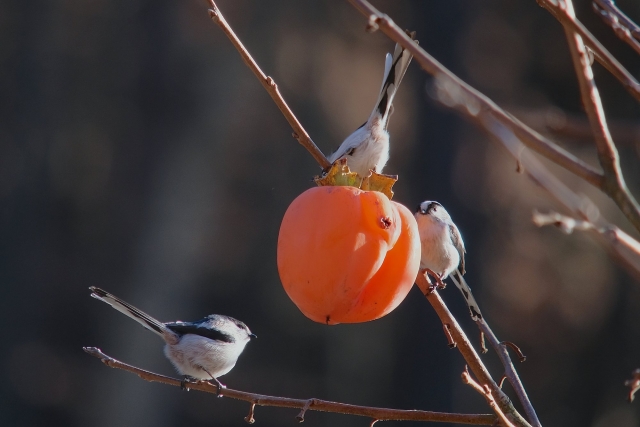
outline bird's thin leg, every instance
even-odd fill
[[[197,382],[198,381],[194,378],[188,375],[184,375],[180,385],[181,389],[185,391],[189,391],[189,389],[188,384],[191,383]]]
[[[436,289],[445,289],[446,285],[442,280],[440,275],[436,273],[432,270],[427,268],[426,270],[428,274],[432,276],[436,281],[436,285],[432,284],[431,285],[429,289],[431,293],[432,292]]]
[[[217,386],[217,391],[216,396],[219,397],[223,397],[222,393],[222,389],[226,388],[226,386],[222,384],[219,380],[212,375],[207,369],[203,368],[202,368],[215,382]]]

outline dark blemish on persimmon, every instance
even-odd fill
[[[387,229],[392,225],[392,223],[391,219],[387,217],[384,217],[380,219],[382,228]]]

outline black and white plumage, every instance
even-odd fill
[[[441,204],[435,201],[424,201],[419,206],[415,214],[421,241],[421,269],[429,269],[439,276],[442,281],[450,276],[455,284],[461,291],[466,301],[473,319],[477,320],[482,318],[479,307],[468,285],[462,276],[465,272],[465,249],[463,240],[458,228],[453,222],[449,214]]]
[[[398,88],[412,59],[412,54],[397,44],[395,48],[393,56],[389,53],[386,55],[384,75],[379,95],[374,108],[367,122],[345,139],[340,146],[328,159],[331,164],[341,158],[346,158],[349,169],[363,177],[368,176],[370,169],[380,174],[389,159],[389,135],[387,129],[389,118],[392,112],[392,103]]]
[[[184,322],[180,321],[164,323],[157,320],[133,306],[111,294],[97,287],[89,287],[92,292],[91,296],[108,304],[117,310],[136,321],[144,327],[162,337],[166,344],[164,350],[166,356],[181,375],[198,380],[213,380],[222,388],[217,378],[229,372],[235,365],[238,358],[251,338],[255,336],[244,323],[228,316],[214,314],[194,322]]]

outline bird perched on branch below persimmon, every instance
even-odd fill
[[[420,268],[430,270],[436,275],[440,282],[450,276],[463,295],[471,313],[471,317],[475,320],[481,319],[482,315],[470,288],[462,276],[465,272],[465,248],[459,229],[453,222],[449,214],[441,204],[435,201],[424,201],[419,206],[415,214],[421,241],[421,263]]]
[[[195,380],[214,380],[218,387],[218,396],[224,387],[217,378],[229,372],[235,365],[238,358],[251,338],[256,337],[244,323],[228,316],[214,314],[194,322],[184,322],[180,321],[164,323],[159,321],[115,296],[97,287],[89,287],[92,292],[91,296],[104,302],[139,323],[144,327],[162,337],[166,344],[164,350],[165,355],[184,378],[182,386],[186,389],[186,383]]]

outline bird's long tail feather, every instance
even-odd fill
[[[177,334],[169,329],[161,322],[150,316],[144,312],[115,296],[99,288],[93,286],[89,288],[92,292],[91,296],[108,304],[114,308],[137,322],[147,329],[159,335],[169,343],[174,344],[179,339]]]
[[[372,116],[380,114],[385,128],[387,126],[393,99],[411,61],[413,56],[408,51],[398,44],[396,44],[393,56],[387,53],[385,64],[385,71],[379,96],[374,109]]]
[[[463,295],[470,311],[471,316],[474,321],[479,320],[483,318],[478,304],[473,295],[469,286],[466,281],[460,273],[460,272],[457,268],[454,273],[450,275],[451,279],[461,292]]]

